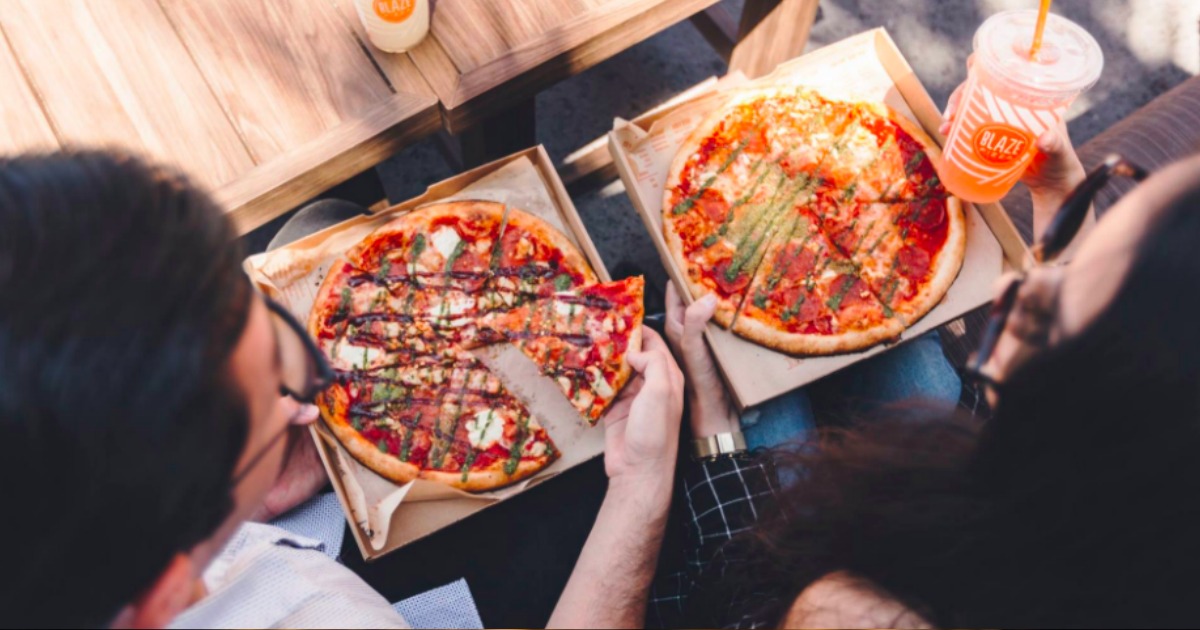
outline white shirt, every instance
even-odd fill
[[[323,553],[321,542],[293,534],[277,527],[256,523],[245,523],[202,575],[209,595],[185,611],[171,623],[170,628],[408,628],[407,623],[382,596],[351,571]]]

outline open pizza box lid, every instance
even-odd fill
[[[399,486],[357,462],[319,421],[310,431],[348,520],[355,540],[365,560],[374,560],[602,454],[605,436],[602,427],[588,428],[554,382],[538,373],[537,367],[517,350],[506,353],[507,343],[487,348],[501,351],[481,357],[526,404],[553,438],[562,456],[543,471],[519,483],[493,492],[470,494],[422,479]],[[432,185],[422,195],[372,214],[350,219],[275,250],[250,257],[244,262],[248,275],[263,292],[282,303],[303,322],[307,320],[315,295],[331,264],[371,232],[399,216],[427,204],[456,200],[484,200],[500,202],[536,215],[564,233],[580,249],[602,282],[611,280],[543,146],[537,146]]]
[[[810,86],[828,97],[853,101],[881,101],[920,125],[940,146],[945,139],[938,131],[942,115],[884,28],[879,28],[853,36],[781,64],[770,74],[752,82],[739,73],[702,83],[688,93],[690,98],[658,109],[632,121],[617,119],[609,136],[609,149],[632,203],[645,224],[673,283],[689,305],[696,296],[690,294],[683,271],[670,253],[664,240],[661,203],[669,166],[684,140],[709,113],[722,104],[730,91],[752,85],[791,84]],[[743,410],[797,388],[897,345],[879,345],[861,352],[821,357],[792,357],[741,338],[715,324],[709,325],[705,335],[738,407]],[[914,326],[904,332],[899,343],[912,339],[990,301],[994,281],[1002,272],[1005,261],[1018,266],[1028,257],[1027,247],[1000,204],[964,205],[967,224],[967,247],[962,269],[943,301]]]

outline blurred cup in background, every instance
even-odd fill
[[[354,0],[356,10],[362,22],[372,45],[384,51],[392,53],[403,53],[413,48],[425,37],[429,30],[430,12],[429,0]]]

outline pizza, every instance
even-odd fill
[[[551,464],[560,453],[543,425],[469,349],[493,343],[522,343],[547,373],[562,373],[580,392],[587,386],[589,406],[577,406],[590,421],[601,416],[627,377],[626,351],[640,348],[641,294],[638,282],[600,283],[582,255],[565,235],[528,213],[494,202],[462,201],[429,205],[399,217],[374,231],[333,264],[317,293],[307,327],[336,372],[337,379],[316,401],[331,432],[354,458],[384,477],[400,484],[420,477],[472,492],[494,489],[524,479]],[[564,325],[537,314],[546,304],[557,312],[560,304],[575,304],[574,317]],[[625,343],[613,352],[585,353],[574,349],[604,344],[616,349],[614,335]],[[572,352],[546,350],[556,339],[570,344]],[[579,381],[598,372],[609,389],[601,389],[600,381]]]
[[[956,278],[965,254],[966,231],[961,202],[947,192],[936,176],[941,150],[918,126],[883,103],[834,101],[806,88],[773,86],[739,91],[703,121],[687,138],[671,164],[663,199],[663,237],[693,295],[715,294],[719,302],[713,319],[740,336],[773,349],[797,355],[822,355],[856,351],[894,340],[940,302]]]
[[[484,318],[481,325],[520,347],[540,368],[542,373],[554,379],[571,402],[590,423],[595,424],[627,381],[632,371],[624,357],[630,348],[640,348],[643,311],[644,279],[639,276],[612,283],[591,285],[580,289],[557,292],[508,311],[495,312]]]

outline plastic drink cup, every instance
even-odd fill
[[[406,52],[417,45],[426,35],[429,29],[430,13],[429,0],[354,0],[356,10],[372,45],[387,52],[398,53]]]
[[[1054,14],[1048,15],[1042,47],[1035,60],[1029,56],[1038,15],[1038,10],[1015,10],[996,14],[982,24],[974,37],[974,58],[954,122],[945,144],[939,178],[950,192],[968,201],[985,204],[1001,199],[1019,179],[1036,154],[1036,140],[1042,133],[1060,123],[1067,109],[1077,96],[1097,82],[1103,66],[1103,56],[1097,41],[1077,24]]]

